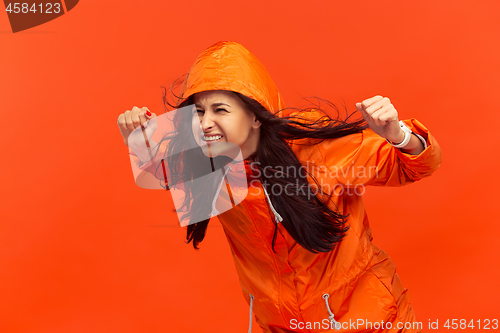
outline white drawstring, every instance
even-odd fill
[[[251,333],[252,323],[252,312],[253,302],[254,296],[251,294],[249,294],[250,298],[250,317],[249,328],[248,333]]]
[[[329,295],[325,293],[323,296],[327,309],[329,313],[329,319],[331,323],[332,324],[333,324],[336,331],[340,329],[341,325],[341,324],[334,319],[334,315],[331,310],[329,306],[328,301]],[[253,315],[252,317],[252,312],[254,296],[251,294],[249,294],[250,300],[250,309],[249,328],[248,333],[251,333],[252,323]]]
[[[334,316],[334,315],[330,309],[328,302],[329,295],[326,293],[322,295],[325,300],[326,306],[329,313],[329,318],[331,323],[335,325],[334,326],[335,330],[339,330],[341,325],[339,322],[335,321]]]
[[[218,215],[219,213],[215,206],[217,197],[218,197],[220,191],[222,186],[222,184],[227,173],[231,168],[228,164],[228,167],[225,171],[220,182],[217,190],[212,203],[212,217]]]
[[[263,186],[264,192],[266,196],[269,203],[270,207],[273,212],[275,216],[276,223],[278,223],[282,221],[283,219],[280,214],[278,214],[276,210],[274,208],[271,201],[269,196],[266,190],[264,184]]]

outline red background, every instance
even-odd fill
[[[365,198],[375,243],[392,257],[405,287],[409,289],[418,322],[439,321],[440,328],[447,319],[500,319],[499,267],[498,148],[500,53],[500,1],[371,1],[197,1],[81,1],[71,12],[40,26],[13,35],[5,12],[0,13],[0,99],[2,111],[1,149],[0,256],[0,332],[246,332],[248,323],[248,307],[242,296],[229,247],[218,221],[214,218],[199,252],[184,243],[185,231],[171,212],[173,205],[170,195],[162,190],[143,190],[134,184],[128,154],[115,123],[119,114],[138,105],[162,114],[161,85],[170,86],[173,80],[187,72],[196,57],[207,47],[222,39],[240,42],[261,60],[275,81],[288,106],[296,106],[301,96],[318,95],[354,111],[356,102],[378,95],[389,97],[403,119],[416,118],[430,130],[442,147],[443,163],[433,176],[401,188],[368,187]]]

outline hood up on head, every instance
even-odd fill
[[[226,41],[220,41],[209,47],[199,55],[190,69],[182,85],[177,107],[179,105],[194,93],[211,90],[226,90],[240,93],[257,101],[269,111],[275,113],[285,108],[285,104],[274,82],[263,65],[253,54],[240,44],[236,42]],[[281,112],[276,115],[280,116]]]

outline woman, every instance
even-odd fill
[[[431,175],[441,164],[441,150],[435,139],[419,121],[413,118],[399,122],[397,112],[388,99],[378,95],[355,105],[365,120],[349,123],[339,119],[332,119],[318,109],[298,110],[287,109],[272,79],[257,58],[238,43],[224,41],[212,45],[197,58],[183,83],[176,108],[191,107],[196,125],[189,129],[188,121],[182,117],[190,112],[177,113],[173,120],[177,130],[165,136],[159,144],[151,140],[148,154],[132,149],[131,158],[138,173],[136,178],[161,180],[164,188],[198,176],[195,166],[204,156],[213,162],[213,170],[221,170],[217,183],[207,181],[205,191],[191,191],[187,185],[184,208],[191,208],[185,216],[188,221],[187,240],[196,248],[203,239],[210,216],[218,215],[231,248],[244,297],[250,307],[250,333],[254,311],[256,321],[264,332],[325,332],[335,330],[342,332],[420,332],[422,327],[416,323],[408,292],[402,285],[393,262],[386,253],[373,244],[370,228],[362,200],[365,185],[403,186]],[[130,133],[141,124],[154,131],[156,115],[145,108],[135,108],[118,116],[118,124],[126,144]],[[239,158],[228,149],[232,143],[240,148],[248,186],[221,187],[224,179],[229,182],[237,177]],[[230,209],[219,211],[233,194],[245,198]],[[196,205],[209,192],[213,207],[207,204]],[[189,149],[191,144],[194,139],[198,149]],[[204,136],[197,136],[196,126]],[[160,144],[169,141],[168,147]]]

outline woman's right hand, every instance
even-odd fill
[[[143,124],[156,117],[156,113],[151,113],[147,107],[139,108],[135,106],[131,109],[133,110],[128,110],[118,116],[117,122],[119,129],[124,141],[125,145],[129,145],[128,139],[131,132],[135,129],[140,126],[144,127]],[[157,127],[156,120],[147,123],[146,125],[149,140],[150,137]]]

